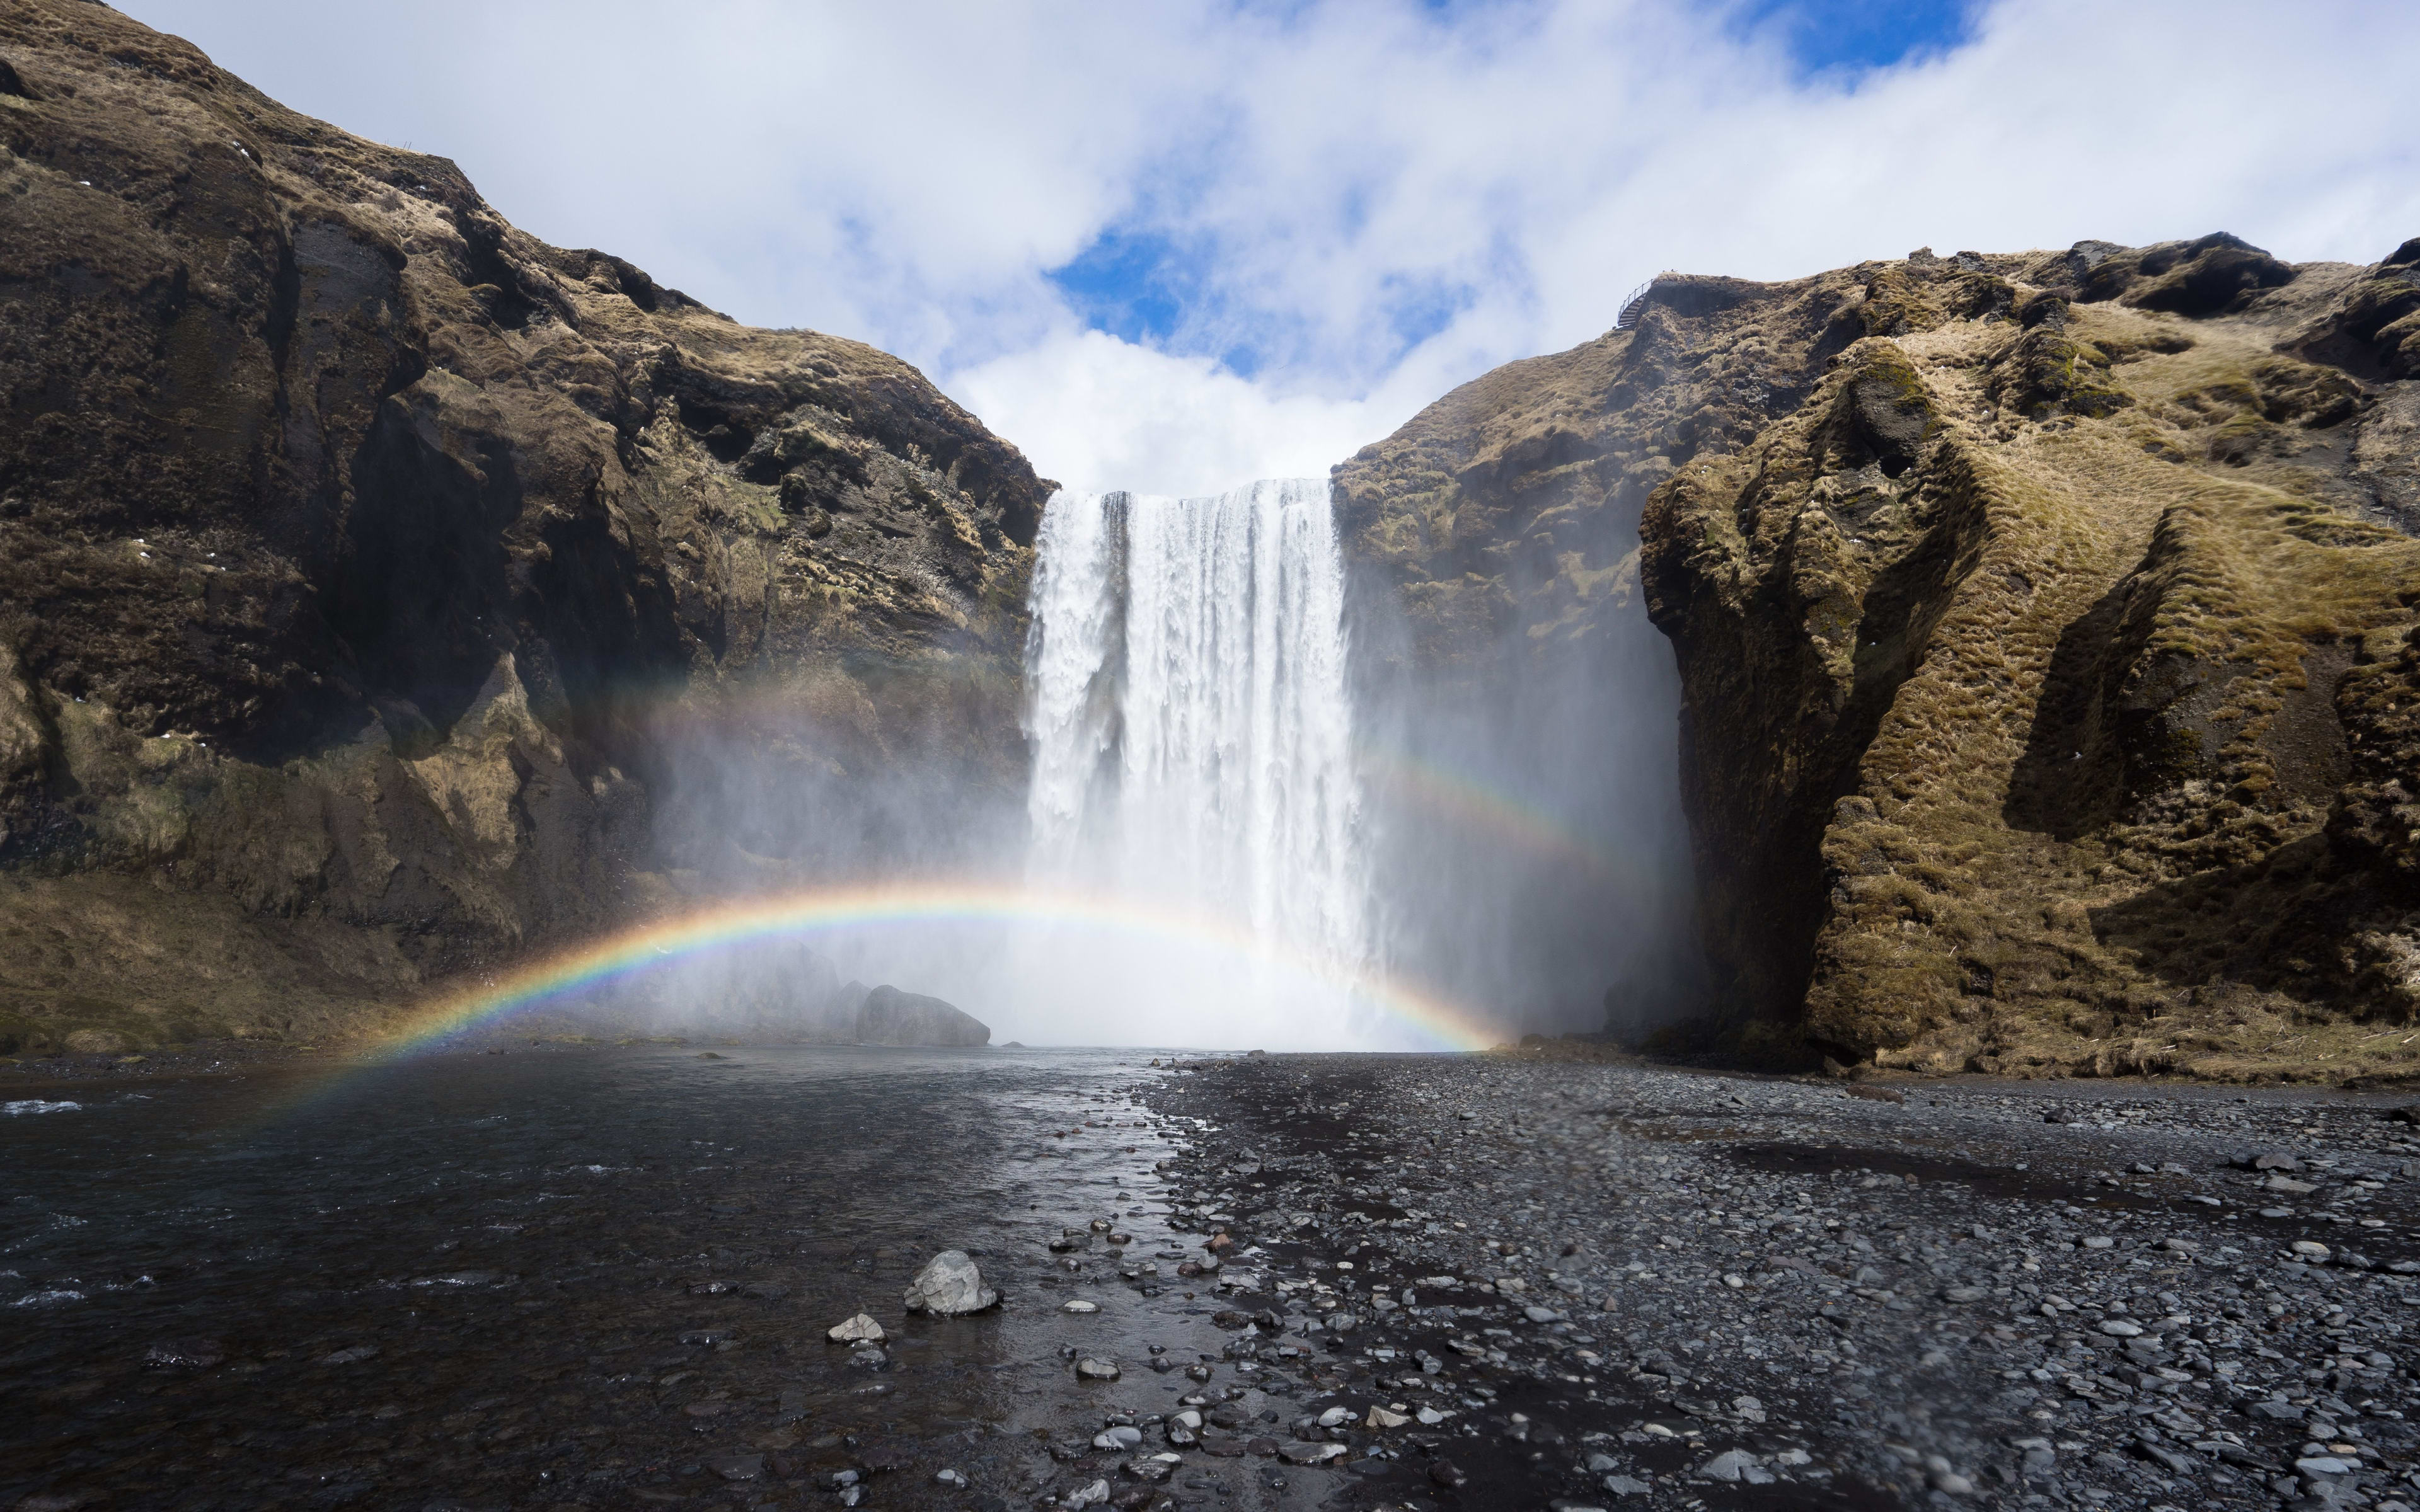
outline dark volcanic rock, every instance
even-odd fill
[[[0,11],[0,860],[19,882],[0,903],[0,1037],[40,1041],[85,1023],[150,1039],[217,1029],[318,1031],[444,972],[676,900],[668,874],[761,887],[804,853],[802,832],[723,821],[721,788],[684,781],[701,745],[732,757],[719,772],[787,784],[804,812],[860,798],[911,748],[961,791],[1012,793],[1021,777],[1012,707],[1028,547],[1047,488],[1021,457],[897,360],[844,339],[740,327],[607,253],[553,248],[510,227],[448,161],[378,146],[277,106],[179,40],[79,0],[15,0]],[[741,839],[747,856],[650,850],[651,819],[672,816]]]
[[[988,1042],[990,1030],[979,1021],[944,1000],[881,985],[869,992],[859,1008],[856,1038],[864,1043],[898,1046],[978,1046]]]

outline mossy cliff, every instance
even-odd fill
[[[2420,997],[2420,240],[2372,267],[2286,264],[2228,236],[2142,249],[2090,242],[2058,254],[1913,255],[1779,285],[1667,275],[1625,328],[1571,352],[1493,373],[1345,468],[1364,550],[1390,559],[1440,657],[1469,642],[1467,625],[1523,598],[1577,603],[1597,563],[1557,552],[1557,538],[1590,514],[1638,515],[1640,587],[1677,656],[1683,691],[1681,795],[1692,826],[1717,1023],[1733,1047],[1777,1059],[2009,1072],[2151,1072],[2350,1078],[2412,1072]],[[1499,563],[1568,562],[1514,592]]]
[[[970,791],[1013,795],[1021,779],[1014,701],[1029,544],[1047,488],[1023,459],[899,361],[845,339],[740,327],[605,253],[551,248],[508,225],[447,161],[368,143],[281,108],[176,39],[83,0],[0,3],[0,1041],[144,1040],[214,1032],[329,1033],[411,995],[426,981],[667,903],[733,867],[804,865],[780,824],[756,826],[770,857],[681,854],[662,809],[718,800],[680,776],[702,744],[751,753],[752,779],[800,794],[801,808],[881,784],[904,751]]]

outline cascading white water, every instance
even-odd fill
[[[1032,745],[1030,870],[1037,881],[1112,892],[1131,902],[1241,927],[1278,956],[1309,957],[1343,975],[1369,964],[1373,928],[1347,678],[1342,559],[1325,480],[1267,481],[1218,497],[1187,499],[1061,492],[1049,500],[1040,532],[1028,655],[1028,733]],[[1290,1022],[1297,1042],[1350,1036],[1341,995],[1317,1008],[1293,1000],[1287,1013],[1319,1012],[1332,1023]]]

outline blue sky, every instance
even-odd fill
[[[1779,39],[1803,75],[1837,70],[1860,71],[1900,65],[1910,59],[1945,52],[1969,39],[1977,7],[1966,0],[1754,0],[1732,12],[1734,28],[1744,34],[1768,30]]]
[[[1248,378],[1258,375],[1264,355],[1253,342],[1202,345],[1196,332],[1224,329],[1222,296],[1213,273],[1221,251],[1211,238],[1179,238],[1140,218],[1107,226],[1073,258],[1047,271],[1048,281],[1088,328],[1127,342],[1196,352]],[[1822,78],[1853,86],[1863,75],[1948,52],[1972,38],[1976,7],[1968,0],[1753,0],[1742,6],[1697,8],[1736,39],[1779,48],[1801,83]],[[1430,281],[1399,284],[1381,303],[1396,352],[1408,350],[1443,330],[1468,301],[1465,290]]]
[[[1070,485],[1193,492],[1324,469],[1492,365],[1601,334],[1622,293],[1664,267],[1779,278],[1931,246],[2001,250],[2233,231],[2292,258],[2375,259],[2420,226],[2420,8],[2403,0],[986,0],[824,4],[802,0],[120,0],[138,19],[185,36],[280,100],[363,134],[452,156],[508,219],[556,244],[609,248],[744,321],[820,328],[897,351]]]

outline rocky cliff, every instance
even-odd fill
[[[2088,242],[2057,254],[1914,255],[1779,285],[1668,274],[1600,341],[1490,374],[1339,471],[1363,556],[1387,563],[1431,661],[1450,664],[1517,621],[1534,637],[1585,633],[1634,580],[1597,546],[1637,520],[1637,583],[1676,654],[1682,687],[1681,797],[1690,822],[1717,1021],[1733,1045],[1774,1057],[1947,1070],[2298,1073],[2337,1080],[2408,1070],[2420,987],[2420,892],[2414,892],[2420,719],[2420,240],[2371,267],[2288,264],[2226,235],[2138,249]]]
[[[741,327],[605,253],[552,248],[509,226],[448,161],[371,144],[281,108],[178,40],[85,0],[0,0],[0,1041],[147,1040],[221,1031],[322,1033],[411,993],[424,980],[675,901],[681,891],[826,870],[893,843],[902,751],[977,805],[1021,783],[1014,694],[1029,546],[1047,489],[1023,459],[902,363],[849,340]],[[683,854],[675,835],[726,836],[712,854]],[[661,824],[707,810],[715,825]]]

